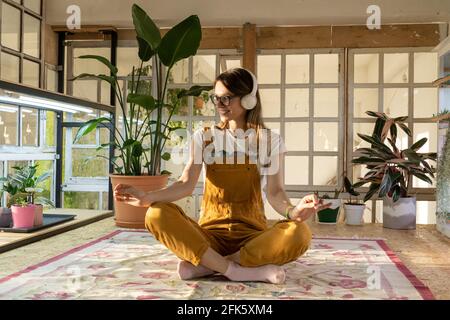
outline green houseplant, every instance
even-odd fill
[[[349,195],[349,200],[344,203],[345,214],[345,218],[346,224],[351,225],[363,225],[363,217],[365,208],[365,204],[360,202],[356,197],[361,194],[355,190],[355,187],[346,176],[344,179],[344,186],[345,190]],[[352,196],[355,197],[353,200]]]
[[[167,185],[169,171],[161,171],[162,161],[169,161],[171,157],[170,153],[164,152],[166,143],[172,132],[183,127],[172,124],[171,119],[175,112],[179,108],[182,98],[188,96],[200,96],[202,92],[211,90],[213,86],[194,86],[189,89],[181,89],[175,98],[168,95],[168,82],[171,70],[177,62],[195,55],[199,47],[202,36],[200,21],[196,15],[192,15],[173,27],[162,37],[159,29],[143,9],[134,3],[132,7],[132,17],[137,36],[137,42],[139,49],[140,68],[133,68],[131,86],[126,98],[119,85],[117,77],[118,69],[114,66],[104,57],[90,55],[78,57],[82,59],[93,59],[107,66],[110,71],[110,75],[82,74],[73,79],[94,78],[108,82],[115,94],[123,116],[124,128],[123,133],[116,129],[114,141],[99,147],[99,149],[115,148],[115,156],[110,160],[114,167],[114,174],[110,176],[113,187],[119,184],[130,184],[144,191],[160,189]],[[133,228],[143,228],[145,215],[147,208],[138,208],[119,202],[115,201],[115,217],[117,226]],[[152,94],[150,87],[147,91],[140,88],[143,63],[153,59],[153,67],[156,74],[156,92]],[[78,131],[75,137],[74,143],[101,125],[110,123],[112,119],[103,117],[86,122]]]
[[[407,117],[390,118],[384,113],[367,111],[368,115],[377,118],[372,136],[361,134],[357,134],[360,138],[370,144],[371,148],[360,148],[355,151],[359,156],[351,161],[355,164],[365,165],[369,172],[355,184],[355,188],[370,183],[369,190],[364,197],[364,201],[369,200],[373,195],[377,194],[379,198],[383,198],[383,223],[384,227],[396,229],[414,229],[416,220],[416,199],[410,195],[413,175],[419,179],[431,184],[434,176],[435,168],[426,161],[436,161],[437,153],[419,153],[418,150],[427,142],[428,138],[423,138],[416,142],[408,148],[401,150],[396,146],[398,127],[411,137],[411,132],[405,124]],[[384,143],[387,139],[388,144]]]
[[[318,191],[314,192],[319,199],[323,199],[325,203],[331,203],[331,206],[329,208],[321,210],[317,212],[317,219],[318,223],[323,224],[336,224],[338,220],[341,206],[341,199],[339,199],[340,194],[342,190],[335,189],[333,196],[325,192],[321,197]]]

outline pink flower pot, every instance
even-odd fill
[[[38,204],[39,205],[33,204],[29,206],[33,206],[35,209],[34,226],[41,226],[43,223],[43,206]]]
[[[13,228],[32,228],[34,225],[35,211],[35,207],[34,207],[30,205],[24,207],[20,206],[15,206],[14,204],[11,208],[12,212],[13,222]]]

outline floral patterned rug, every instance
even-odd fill
[[[180,281],[176,274],[177,258],[147,232],[139,231],[118,230],[102,238],[71,250],[61,255],[0,280],[0,299],[195,299],[359,299],[435,299],[430,290],[408,270],[382,240],[354,239],[314,238],[310,250],[297,261],[285,265],[287,276],[286,284],[276,285],[257,282],[234,283],[219,275],[188,281]]]

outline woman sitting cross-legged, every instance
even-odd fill
[[[260,281],[278,284],[285,282],[285,272],[282,266],[297,259],[308,250],[312,235],[305,221],[318,211],[330,207],[312,195],[305,196],[297,205],[292,205],[284,190],[284,159],[286,148],[280,136],[265,127],[262,120],[261,104],[255,76],[247,69],[235,68],[220,74],[216,79],[211,100],[216,106],[221,122],[211,127],[205,127],[196,131],[190,144],[190,157],[179,180],[163,189],[145,193],[129,185],[118,185],[114,190],[115,199],[136,206],[149,206],[144,223],[154,237],[180,258],[178,272],[180,279],[189,279],[219,273],[234,281]],[[191,195],[198,181],[202,168],[204,168],[204,190],[200,218],[198,222],[187,216],[183,210],[173,202]],[[266,199],[274,209],[286,218],[268,227],[264,210],[264,203]]]

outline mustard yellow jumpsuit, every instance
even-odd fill
[[[202,256],[209,247],[225,257],[240,250],[240,265],[248,267],[254,267],[269,264],[282,265],[295,260],[308,250],[312,236],[307,223],[287,220],[281,220],[269,228],[265,216],[260,183],[260,174],[256,164],[250,164],[247,155],[245,164],[206,164],[206,175],[204,192],[202,204],[202,214],[198,223],[186,215],[181,207],[173,203],[163,202],[155,202],[148,209],[145,220],[145,226],[155,237],[178,257],[183,260],[191,262],[195,266],[199,265]]]

